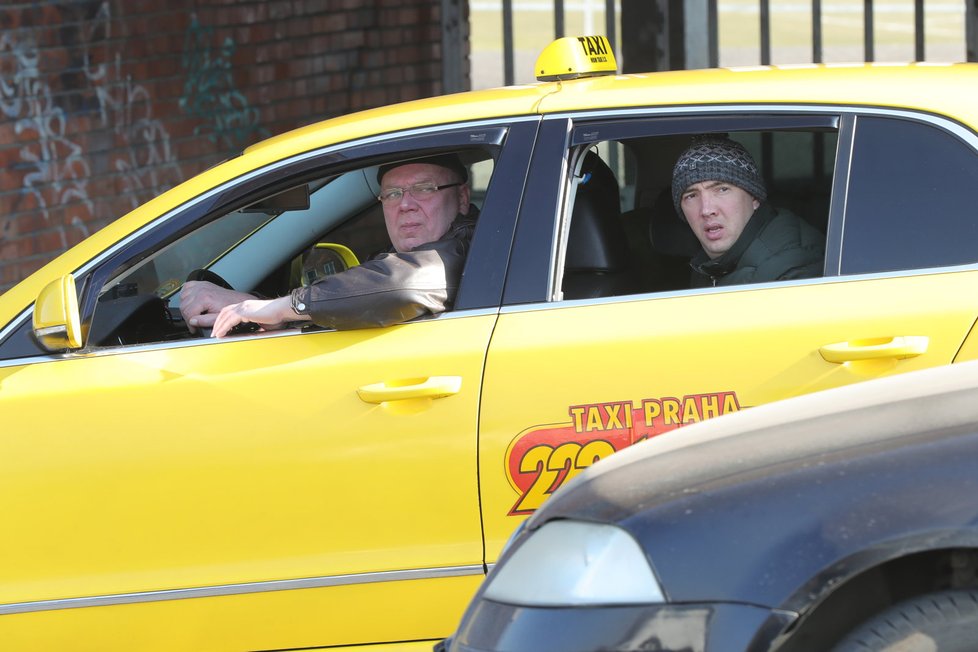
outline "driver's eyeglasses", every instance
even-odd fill
[[[431,197],[438,191],[444,189],[463,185],[459,182],[437,185],[431,182],[421,182],[410,186],[406,188],[392,187],[382,191],[378,198],[383,204],[400,202],[406,192],[410,194],[415,200],[423,200]]]

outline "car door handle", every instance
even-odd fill
[[[456,394],[461,390],[462,378],[457,376],[432,376],[425,378],[416,378],[397,381],[376,383],[363,386],[357,389],[358,396],[365,402],[378,404],[383,402],[421,398],[441,398]]]
[[[902,359],[918,356],[926,352],[928,347],[929,338],[925,336],[899,336],[880,340],[865,340],[853,342],[843,342],[825,345],[819,348],[819,352],[826,361],[833,363],[887,358]]]

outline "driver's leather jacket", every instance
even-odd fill
[[[409,252],[386,252],[350,269],[324,278],[310,285],[292,290],[292,306],[296,313],[308,315],[318,326],[340,330],[388,326],[450,309],[456,294],[476,222],[478,210],[473,204],[466,215],[458,215],[447,231],[439,240],[419,246]]]

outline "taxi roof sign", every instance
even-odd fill
[[[540,81],[555,81],[617,73],[617,62],[610,43],[605,36],[581,36],[579,37],[566,37],[555,40],[543,50],[535,63],[536,79]]]

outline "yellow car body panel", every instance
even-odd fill
[[[954,362],[963,362],[978,359],[978,324],[976,324],[969,333],[964,343],[955,358]]]
[[[0,437],[0,457],[7,472],[0,477],[8,525],[16,523],[17,535],[2,538],[0,556],[6,559],[0,604],[33,603],[85,596],[114,596],[191,590],[190,598],[155,607],[137,604],[106,609],[139,620],[159,609],[187,613],[215,601],[214,613],[201,619],[203,647],[219,645],[230,630],[239,632],[228,641],[268,641],[268,647],[312,646],[328,621],[333,643],[350,643],[434,637],[447,631],[483,575],[476,462],[477,405],[483,358],[494,316],[435,321],[385,329],[261,339],[124,354],[81,355],[46,363],[0,368],[5,433],[34,433],[29,437]],[[457,394],[377,404],[361,401],[356,392],[362,386],[423,376],[455,376],[460,380]],[[242,622],[240,610],[220,606],[243,601],[257,605],[308,600],[303,628],[290,623],[288,635],[266,615]],[[21,622],[79,622],[90,634],[99,628],[85,616],[100,609],[58,610],[0,617],[0,639],[9,640]],[[357,587],[303,589],[289,578],[343,578]],[[194,587],[230,587],[231,596],[195,597]],[[404,568],[451,575],[414,580],[397,572]],[[255,583],[247,599],[232,594],[242,582]],[[363,615],[366,608],[385,615],[383,628]],[[99,419],[74,420],[65,416],[95,412]],[[431,600],[453,603],[431,610]],[[420,613],[404,607],[414,601]]]
[[[407,581],[390,583],[384,588],[389,602],[398,604],[396,609],[382,608],[376,600],[376,591],[366,585],[270,592],[255,596],[229,596],[201,598],[6,615],[1,629],[5,648],[13,650],[76,650],[80,652],[102,652],[108,650],[139,650],[147,652],[171,652],[175,650],[239,651],[262,649],[279,649],[282,644],[299,649],[311,649],[322,643],[326,631],[331,641],[347,641],[328,650],[395,652],[430,652],[438,639],[460,619],[465,605],[477,590],[481,577],[453,578],[448,587],[428,581]],[[441,614],[438,624],[431,621],[432,612]],[[399,641],[395,643],[370,645],[369,641]]]
[[[502,315],[495,330],[482,396],[481,461],[487,558],[491,563],[513,530],[513,521],[534,511],[557,487],[602,457],[649,437],[708,418],[789,397],[882,376],[951,363],[975,321],[976,303],[960,300],[978,280],[978,271],[878,280],[840,281],[789,288],[744,286],[736,292],[674,297]],[[929,344],[922,354],[907,358],[886,357],[835,364],[829,363],[819,354],[820,347],[842,342],[857,344],[887,340],[902,336],[924,337]]]

